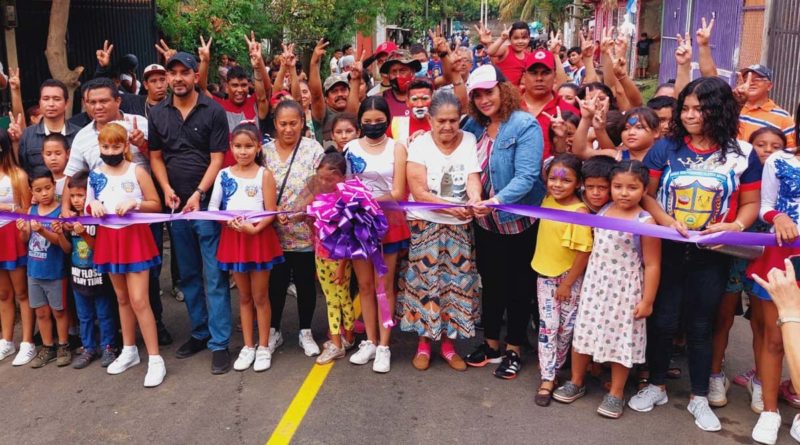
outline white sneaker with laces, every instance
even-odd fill
[[[640,412],[650,412],[656,406],[660,406],[666,404],[669,400],[666,391],[655,385],[651,384],[641,390],[628,401],[628,406],[635,411]]]
[[[798,414],[794,417],[790,431],[790,433],[791,437],[795,439],[799,444],[800,442],[800,414]]]
[[[352,364],[361,365],[367,364],[368,362],[376,357],[376,347],[371,341],[367,340],[362,340],[358,347],[358,351],[351,355],[349,360]]]
[[[139,364],[140,360],[137,346],[131,346],[129,347],[123,347],[122,351],[118,357],[107,367],[107,374],[114,375],[120,374],[130,368]]]
[[[376,348],[375,357],[373,363],[373,371],[379,373],[388,373],[390,369],[391,354],[388,346],[379,346]]]
[[[233,366],[234,370],[239,371],[243,371],[249,369],[254,362],[256,353],[256,349],[252,347],[243,346]]]
[[[159,386],[163,381],[166,375],[165,363],[163,359],[160,355],[149,356],[148,369],[144,381],[144,387],[151,388]],[[137,357],[138,359],[138,352]]]
[[[706,397],[694,396],[690,401],[686,409],[695,417],[695,423],[702,431],[714,432],[722,430],[719,420],[710,407]]]
[[[340,335],[342,346],[345,351],[348,351],[355,347],[355,338],[352,343],[348,341],[347,340],[344,335]]]
[[[4,339],[0,339],[0,360],[4,360],[5,358],[9,357],[15,353],[16,349],[14,343]]]
[[[12,363],[13,366],[22,366],[28,364],[36,355],[36,348],[33,343],[25,342],[21,342],[19,350]]]
[[[747,389],[751,396],[751,405],[750,403],[751,410],[757,414],[760,414],[764,409],[763,397],[762,392],[762,387],[760,383],[755,381],[755,377],[748,382]]]
[[[299,335],[299,346],[303,349],[306,356],[310,357],[315,356],[320,354],[320,350],[313,337],[312,333],[310,329],[301,329]]]
[[[271,353],[269,347],[259,346],[258,347],[255,352],[255,360],[253,366],[254,371],[258,372],[262,372],[268,370],[271,366]]]
[[[723,373],[716,377],[712,376],[709,381],[709,390],[708,397],[709,405],[713,407],[723,407],[728,404],[727,396],[727,392],[730,387],[730,382]]]
[[[778,434],[782,420],[780,414],[777,412],[773,412],[763,411],[760,415],[758,420],[752,431],[752,439],[759,443],[769,445],[774,445],[777,441]]]
[[[270,334],[269,336],[268,347],[271,353],[274,353],[276,349],[283,345],[283,338],[281,332],[274,329],[275,328],[270,328]]]

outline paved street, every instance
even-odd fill
[[[523,371],[515,381],[507,382],[492,377],[490,367],[459,373],[450,370],[442,360],[435,358],[429,371],[417,372],[410,363],[416,343],[410,335],[398,334],[392,346],[392,371],[387,375],[374,374],[370,367],[357,367],[344,360],[335,364],[293,438],[293,444],[364,444],[481,443],[522,444],[616,443],[751,444],[750,433],[757,416],[750,411],[746,390],[734,386],[729,393],[730,405],[717,411],[723,424],[722,433],[705,433],[696,428],[686,408],[689,387],[686,379],[671,383],[670,402],[646,415],[627,410],[619,421],[603,419],[594,412],[603,394],[599,382],[591,381],[589,395],[569,407],[555,403],[549,408],[538,408],[532,401],[539,380],[534,356],[526,352]],[[210,353],[204,352],[185,360],[174,359],[174,351],[189,332],[184,304],[164,295],[166,320],[177,342],[163,351],[169,375],[157,389],[142,388],[147,358],[140,344],[143,364],[119,376],[109,376],[95,363],[81,371],[49,365],[42,369],[12,368],[8,359],[0,363],[0,416],[3,420],[2,444],[100,443],[199,444],[265,444],[313,366],[313,360],[304,356],[297,344],[296,304],[289,298],[284,328],[287,343],[274,355],[272,369],[259,375],[251,371],[217,376],[210,375]],[[732,375],[746,368],[751,359],[749,329],[742,319],[734,327],[727,368]],[[319,299],[315,321],[315,335],[321,344],[325,330],[324,300]],[[778,443],[794,443],[787,433],[794,411],[782,404],[784,424]],[[233,355],[241,348],[241,334],[235,332],[232,347]],[[480,340],[458,345],[463,354]]]

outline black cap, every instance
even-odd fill
[[[178,52],[167,61],[166,68],[170,69],[174,64],[179,63],[190,69],[194,71],[198,71],[198,66],[197,61],[194,56],[188,53],[184,52]]]

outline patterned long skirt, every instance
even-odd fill
[[[410,222],[411,235],[408,264],[398,298],[399,311],[402,317],[400,326],[402,330],[438,341],[443,335],[452,339],[473,337],[475,333],[474,323],[479,317],[480,280],[475,263],[474,240],[471,224],[449,225],[415,220]]]

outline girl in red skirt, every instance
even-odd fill
[[[144,381],[144,387],[154,387],[160,385],[166,374],[164,359],[160,356],[154,316],[149,303],[148,289],[149,283],[149,269],[162,262],[149,227],[145,224],[101,224],[97,230],[94,259],[96,270],[100,273],[108,273],[118,300],[123,338],[123,350],[117,358],[107,369],[108,374],[119,374],[141,362],[135,342],[136,324],[138,322],[149,357],[148,371]],[[161,204],[151,177],[145,169],[132,163],[127,130],[120,125],[111,123],[102,128],[98,136],[101,158],[104,164],[90,173],[86,200],[87,206],[86,213],[96,217],[112,214],[123,216],[130,212],[157,212],[161,210]]]
[[[254,222],[238,216],[228,221],[222,229],[217,256],[220,269],[232,272],[240,296],[240,313],[244,344],[234,365],[234,370],[243,371],[252,366],[256,372],[266,371],[271,365],[271,352],[268,347],[271,318],[271,310],[268,289],[270,271],[275,264],[285,262],[278,237],[272,226],[275,216],[270,216]],[[231,150],[237,164],[221,170],[216,178],[209,204],[209,210],[240,211],[274,211],[276,207],[276,184],[272,173],[263,166],[263,155],[259,141],[259,130],[250,122],[238,125],[231,134]],[[258,345],[255,344],[253,327],[254,305],[259,334]]]
[[[27,294],[27,276],[26,271],[27,247],[22,243],[16,224],[11,220],[6,221],[0,220],[0,294],[0,328],[2,328],[2,339],[0,339],[0,361],[16,353],[13,337],[15,318],[15,294],[19,300],[22,323],[22,341],[19,352],[12,363],[16,366],[23,365],[31,361],[36,354],[33,338],[34,314],[28,303]],[[27,213],[31,198],[27,175],[15,162],[8,133],[0,128],[0,212]]]

